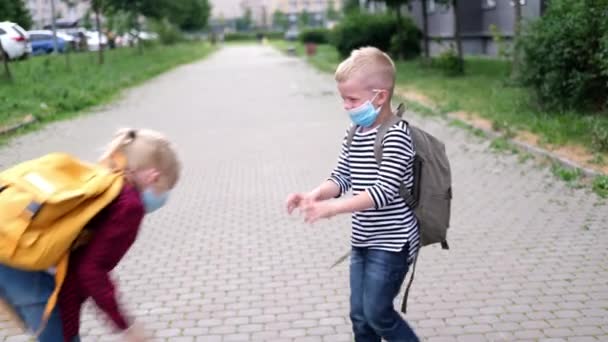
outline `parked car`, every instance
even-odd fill
[[[86,34],[87,30],[83,28],[77,27],[72,27],[70,28],[61,28],[56,32],[61,33],[62,39],[65,35],[64,41],[65,39],[68,44],[73,50],[78,51],[89,51],[86,41],[87,39]]]
[[[27,58],[32,52],[32,48],[30,42],[30,37],[26,31],[16,23],[6,21],[4,22],[0,22],[0,39],[6,55],[11,59]]]
[[[105,48],[105,47],[108,43],[108,39],[106,35],[102,33],[101,36],[101,44],[100,44],[99,33],[96,31],[87,31],[85,34],[89,51],[97,51],[100,49],[100,45]]]
[[[33,30],[28,32],[30,37],[32,48],[32,54],[34,55],[49,54],[54,52],[54,45],[53,32],[49,30]],[[57,52],[64,53],[67,47],[66,41],[57,34]]]

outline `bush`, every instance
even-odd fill
[[[523,52],[522,81],[533,88],[541,105],[549,109],[590,109],[600,110],[606,107],[608,99],[608,0],[552,0],[546,14],[527,28],[521,39]]]
[[[151,23],[151,27],[153,31],[157,33],[159,38],[160,43],[164,45],[170,45],[175,44],[184,40],[184,36],[177,26],[170,23],[166,18],[162,20]]]
[[[307,29],[302,31],[299,36],[299,40],[303,43],[307,43],[326,44],[329,42],[329,30],[321,28],[316,28],[314,29]]]
[[[256,40],[256,34],[254,33],[249,32],[245,33],[241,32],[236,32],[232,33],[229,33],[225,34],[224,39],[226,41],[241,41]]]
[[[592,127],[591,133],[592,145],[594,149],[600,152],[608,152],[608,126],[598,121],[596,121]]]
[[[281,31],[274,31],[270,32],[265,32],[263,33],[266,38],[270,40],[279,40],[284,38],[284,35],[285,33]]]
[[[395,34],[391,39],[390,46],[390,53],[394,58],[399,59],[403,58],[406,59],[412,59],[420,55],[421,50],[420,43],[422,36],[421,32],[414,26],[408,26],[402,24],[403,28],[400,32]],[[410,20],[406,22],[414,25]]]
[[[433,65],[442,70],[446,75],[451,76],[461,75],[463,69],[460,60],[456,51],[453,47],[451,47],[444,51],[435,59]]]
[[[262,34],[268,39],[283,39],[284,33],[279,31],[273,31],[271,32],[238,32],[225,34],[224,39],[226,41],[253,41],[258,39],[258,34]]]
[[[364,13],[353,13],[344,18],[340,24],[335,27],[331,41],[343,58],[349,56],[352,50],[365,46],[373,46],[388,52],[397,53],[396,58],[400,55],[410,57],[418,55],[420,51],[419,42],[420,32],[409,18],[404,18],[402,24],[404,32],[401,37],[393,39],[397,31],[397,19],[392,15],[376,15]]]

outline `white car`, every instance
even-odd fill
[[[4,50],[10,59],[26,58],[31,54],[32,50],[29,34],[21,27],[15,23],[6,21],[4,22],[0,22],[0,38]]]
[[[99,33],[96,31],[88,31],[85,33],[87,40],[87,45],[89,50],[92,51],[98,51],[100,47]],[[101,44],[104,48],[108,43],[108,39],[106,35],[102,33],[101,36]]]

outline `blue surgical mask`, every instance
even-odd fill
[[[374,108],[372,103],[378,94],[378,91],[371,100],[368,100],[360,106],[356,108],[347,111],[350,117],[354,124],[359,126],[366,127],[370,127],[376,120],[380,112],[380,108]]]
[[[165,192],[161,194],[157,194],[156,192],[149,188],[144,190],[141,194],[142,201],[145,209],[145,213],[151,213],[155,211],[164,206],[167,201],[169,196],[169,192]]]

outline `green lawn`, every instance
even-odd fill
[[[467,58],[466,63],[466,75],[459,77],[446,77],[442,71],[424,64],[417,60],[397,63],[398,75],[398,86],[403,89],[413,90],[426,96],[434,102],[442,113],[464,111],[476,114],[493,122],[496,128],[514,130],[527,130],[540,135],[541,142],[558,145],[576,143],[593,150],[597,149],[594,139],[608,132],[608,115],[603,115],[573,112],[557,113],[541,111],[535,104],[533,97],[526,88],[511,86],[506,82],[509,69],[507,62],[499,60],[483,58]],[[333,72],[340,59],[334,48],[328,45],[318,46],[318,54],[308,59],[311,64],[324,71]],[[284,50],[288,44],[283,41],[272,43],[278,48]],[[296,50],[299,56],[304,54],[304,47],[298,43]]]
[[[151,78],[178,65],[194,61],[204,57],[215,49],[204,43],[190,43],[171,46],[147,47],[141,55],[137,49],[121,49],[106,51],[104,65],[97,65],[97,53],[88,53],[70,54],[71,68],[66,68],[66,58],[62,55],[34,57],[26,61],[11,63],[11,68],[14,80],[11,84],[3,78],[3,69],[0,70],[0,126],[8,124],[27,114],[33,114],[43,122],[69,117],[83,110],[110,100],[124,89]]]

